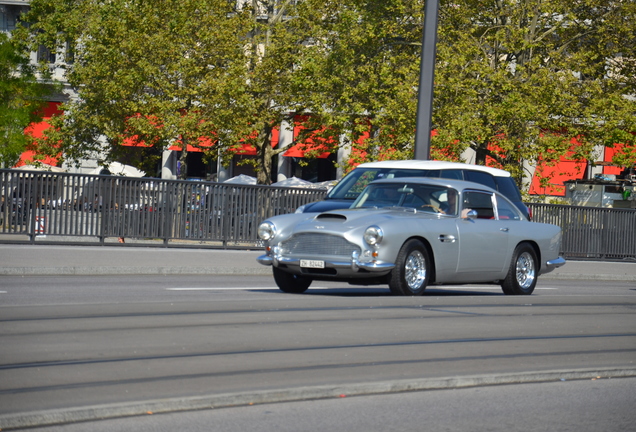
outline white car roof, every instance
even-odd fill
[[[482,184],[461,180],[437,178],[419,177],[402,177],[398,178],[384,179],[373,180],[370,184],[396,183],[394,184],[409,183],[431,185],[455,189],[459,191],[462,191],[466,189],[471,189],[492,192],[501,195],[498,191]]]
[[[424,160],[390,160],[386,161],[370,162],[358,165],[356,168],[383,168],[406,169],[426,169],[437,170],[460,169],[485,172],[498,177],[509,177],[512,175],[507,171],[490,167],[478,165],[444,161]]]

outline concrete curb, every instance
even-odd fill
[[[83,276],[106,275],[265,275],[271,276],[271,268],[257,263],[256,258],[264,252],[257,250],[131,247],[99,246],[0,245],[0,276],[65,276],[78,275]],[[568,261],[566,265],[539,277],[543,280],[559,279],[568,280],[595,280],[636,282],[636,262],[586,261]]]
[[[582,280],[605,281],[613,281],[636,282],[636,275],[624,274],[582,274],[566,273],[558,274],[549,273],[539,276],[539,280]]]
[[[575,380],[636,377],[636,366],[625,368],[611,368],[564,370],[500,374],[494,374],[460,377],[429,378],[352,384],[318,386],[201,396],[152,400],[128,403],[102,405],[4,415],[0,415],[0,430],[7,430],[31,427],[51,426],[78,422],[163,413],[275,403],[313,400],[368,395],[375,395],[405,392],[465,388],[470,387]]]
[[[255,268],[209,268],[180,266],[170,267],[129,267],[79,266],[77,267],[26,267],[0,268],[0,275],[9,276],[71,276],[75,275],[82,276],[123,275],[231,275],[271,275],[271,267]]]

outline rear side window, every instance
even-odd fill
[[[445,179],[464,180],[462,170],[453,169],[450,169],[446,170],[442,170],[440,174],[440,177]]]
[[[513,201],[521,201],[522,199],[521,195],[517,186],[512,177],[497,177],[496,179],[498,187],[498,191]]]
[[[484,185],[492,188],[497,190],[497,185],[492,175],[480,171],[476,171],[464,170],[465,180],[470,181]]]
[[[519,210],[515,206],[499,196],[496,196],[497,205],[498,209],[498,213],[499,219],[506,220],[521,220],[523,219],[520,214]]]

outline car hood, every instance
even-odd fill
[[[416,213],[412,209],[392,207],[372,209],[367,208],[363,209],[337,210],[320,213],[312,217],[299,222],[294,228],[294,232],[313,231],[317,229],[329,231],[348,231],[355,228],[366,229],[368,226],[381,224],[386,221],[398,218],[413,217],[417,214],[419,218],[423,216],[433,219],[439,219],[438,215],[423,213]]]
[[[280,215],[267,219],[274,224],[277,232],[269,244],[277,244],[297,234],[314,233],[341,235],[354,243],[360,241],[365,230],[370,226],[375,225],[380,226],[384,231],[407,224],[416,219],[420,221],[424,218],[432,221],[447,217],[423,212],[416,212],[412,209],[391,207],[385,208],[372,208],[337,210],[320,213],[299,213]]]

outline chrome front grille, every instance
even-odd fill
[[[338,256],[350,258],[354,251],[360,252],[360,247],[348,241],[342,237],[328,234],[306,233],[302,233],[293,236],[280,244],[280,250],[283,256],[305,256],[309,257],[326,256]]]

